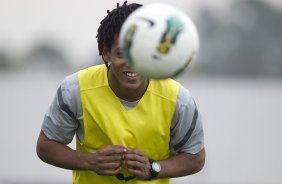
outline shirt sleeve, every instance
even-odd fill
[[[197,107],[193,98],[188,90],[182,86],[180,86],[176,104],[176,110],[172,121],[171,128],[171,134],[170,147],[172,154],[176,153],[183,152],[194,154],[198,153],[204,146],[204,134],[202,122],[202,117]]]
[[[48,138],[65,144],[69,144],[72,140],[79,125],[78,119],[77,108],[77,101],[79,89],[77,78],[77,72],[65,78],[59,87],[55,96],[49,108],[46,113],[41,127],[43,131]]]

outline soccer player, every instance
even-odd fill
[[[119,48],[118,38],[120,29],[127,16],[142,5],[134,3],[130,4],[125,3],[108,12],[107,16],[101,21],[97,37],[99,51],[105,64],[90,67],[79,71],[65,78],[59,87],[56,95],[45,116],[37,143],[37,155],[45,162],[58,167],[73,170],[73,184],[115,184],[124,183],[139,184],[143,183],[166,184],[170,183],[170,178],[190,175],[198,172],[203,168],[205,160],[204,137],[201,116],[189,91],[179,83],[172,79],[156,80],[143,78],[129,68],[125,63]],[[71,149],[68,145],[72,140],[76,133],[76,150]]]

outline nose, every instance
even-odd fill
[[[122,58],[121,56],[120,61],[124,66],[129,67],[130,66],[127,59],[122,55]]]
[[[133,64],[133,62],[131,56],[128,52],[124,51],[121,52],[122,58],[128,67],[132,66]]]

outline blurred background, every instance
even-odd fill
[[[133,2],[146,4],[154,2],[161,2],[171,4],[181,9],[191,16],[197,25],[201,40],[200,51],[197,59],[186,71],[176,78],[180,82],[191,91],[203,116],[207,157],[204,169],[198,174],[172,180],[172,184],[185,184],[189,183],[200,184],[282,184],[282,146],[279,142],[282,138],[281,130],[282,126],[282,0],[212,0],[208,1],[162,0],[157,1],[143,0],[137,0]],[[106,14],[107,9],[113,9],[118,1],[106,0],[100,1],[86,0],[82,1],[72,0],[0,0],[0,105],[1,121],[0,138],[1,142],[0,153],[0,184],[45,183],[64,184],[71,183],[71,171],[65,170],[48,165],[39,160],[35,150],[37,137],[40,130],[43,117],[55,94],[57,89],[64,77],[78,70],[102,62],[97,53],[96,32],[100,21]]]

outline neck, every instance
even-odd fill
[[[123,100],[130,102],[135,102],[141,99],[144,94],[146,90],[146,87],[144,91],[143,89],[142,92],[139,90],[130,90],[132,91],[125,90],[125,92],[124,92],[121,90],[116,93],[114,90],[114,94],[115,93],[117,97],[121,98]]]
[[[117,97],[127,101],[132,102],[140,100],[146,91],[149,84],[149,80],[145,80],[136,87],[132,88],[128,87],[123,85],[117,80],[109,73],[108,74],[108,79],[109,85],[110,87]]]
[[[123,86],[115,85],[111,85],[110,83],[110,86],[113,91],[116,95],[117,97],[127,101],[132,102],[140,100],[146,91],[147,87],[148,87],[149,81],[144,81],[144,83],[137,88],[128,88]]]

